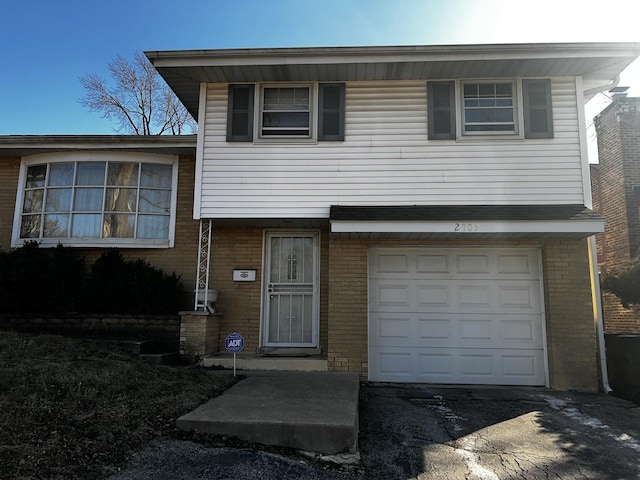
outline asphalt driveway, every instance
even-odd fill
[[[362,390],[360,445],[366,478],[409,479],[544,479],[640,479],[640,408],[628,402],[604,395],[557,392],[544,389],[434,388],[423,386],[366,386]]]
[[[126,470],[111,480],[138,479],[220,479],[224,478],[263,479],[452,479],[485,480],[508,479],[640,479],[640,406],[605,395],[562,392],[530,388],[435,388],[418,385],[364,385],[361,391],[359,448],[361,455],[360,466],[337,469],[305,458],[291,452],[245,448],[208,448],[194,443],[163,439],[154,442],[133,457]]]

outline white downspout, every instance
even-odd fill
[[[598,356],[601,374],[602,390],[607,394],[612,391],[608,379],[606,348],[604,333],[602,300],[600,286],[597,258],[597,251],[595,235],[591,235],[587,241],[589,259],[593,312],[596,329]],[[612,81],[605,85],[586,90],[582,90],[582,77],[576,77],[576,94],[582,93],[582,105],[578,110],[581,156],[584,177],[583,181],[584,203],[587,208],[593,209],[588,153],[586,127],[586,116],[584,106],[585,98],[589,98],[595,94],[615,87],[619,81],[619,75]]]

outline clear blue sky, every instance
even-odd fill
[[[263,47],[494,43],[599,41],[640,41],[637,19],[640,8],[637,0],[618,0],[610,3],[585,0],[538,0],[532,3],[512,0],[130,0],[0,0],[0,45],[2,53],[0,80],[0,134],[114,134],[116,124],[84,109],[77,101],[85,94],[77,78],[91,71],[108,78],[106,66],[118,53],[129,58],[134,51]],[[620,83],[632,86],[631,95],[640,96],[640,62],[636,62]]]

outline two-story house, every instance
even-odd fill
[[[323,358],[326,370],[359,372],[364,380],[458,384],[544,385],[560,389],[598,390],[602,351],[598,352],[598,297],[594,291],[595,256],[589,239],[604,228],[604,220],[592,211],[583,104],[591,95],[614,84],[618,74],[640,54],[639,43],[296,48],[145,52],[199,124],[194,165],[186,159],[132,156],[140,170],[150,163],[142,189],[167,208],[155,210],[155,201],[128,217],[110,204],[70,212],[83,216],[78,235],[94,233],[96,246],[104,246],[115,227],[143,238],[127,240],[139,256],[193,245],[193,272],[197,269],[196,290],[217,289],[218,334],[204,340],[222,351],[226,334],[236,331],[245,338],[245,352],[261,355],[293,355]],[[45,219],[56,212],[32,211],[34,190],[56,193],[58,186],[46,184],[59,163],[69,163],[62,151],[51,157],[15,158],[17,186],[12,245],[44,235],[42,224],[30,229],[31,214]],[[174,197],[182,191],[177,178],[183,164],[193,169],[193,221],[184,223],[190,234],[178,227]],[[83,155],[80,189],[93,188],[94,177],[107,178],[97,187],[110,199],[111,179],[92,174],[91,155]],[[108,170],[119,161],[103,153],[93,159]],[[122,190],[130,187],[126,170],[112,179]],[[196,308],[206,307],[202,297],[195,295]],[[70,226],[65,242],[74,240]]]
[[[370,380],[472,384],[548,385],[555,388],[597,389],[599,376],[592,257],[587,238],[603,230],[603,219],[592,211],[583,104],[594,92],[610,87],[620,72],[640,53],[640,45],[601,43],[440,46],[303,48],[145,52],[151,61],[199,123],[195,178],[194,217],[210,227],[211,237],[201,236],[209,252],[211,285],[220,290],[222,332],[236,330],[244,335],[250,352],[326,352],[329,370],[354,370]],[[234,281],[233,269],[256,270],[256,282]]]

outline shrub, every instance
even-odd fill
[[[85,304],[85,309],[97,312],[114,313],[175,313],[184,307],[185,291],[180,279],[175,273],[168,275],[140,259],[133,261],[125,261],[119,251],[113,249],[101,255],[92,267],[87,284]]]
[[[84,272],[84,259],[75,252],[60,245],[54,249],[40,249],[37,241],[26,242],[22,247],[9,252],[0,252],[0,311],[13,313],[46,312],[60,313],[76,310],[82,287]]]
[[[88,279],[85,273],[85,262],[75,249],[60,245],[52,249],[41,249],[36,241],[26,243],[21,247],[8,252],[0,251],[0,313],[65,313],[77,311],[96,313],[175,313],[184,308],[186,297],[184,287],[175,273],[168,275],[142,260],[125,261],[119,251],[112,249],[102,255],[92,267]]]
[[[601,283],[602,289],[606,290],[616,295],[620,300],[623,306],[628,308],[629,306],[640,303],[640,262],[634,262],[624,269],[613,271],[602,278]]]

